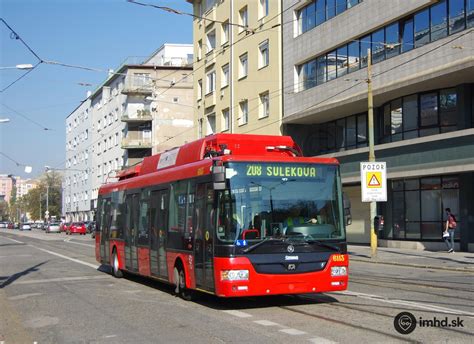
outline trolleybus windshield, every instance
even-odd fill
[[[345,240],[345,235],[343,219],[342,196],[338,167],[334,165],[290,163],[231,162],[226,165],[226,176],[229,188],[218,193],[218,212],[217,237],[222,244],[234,243],[239,246],[245,246],[273,238],[311,242],[330,240]]]

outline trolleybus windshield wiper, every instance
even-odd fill
[[[275,241],[284,242],[285,240],[285,238],[266,237],[261,241],[243,250],[244,253],[247,253],[257,248],[263,244],[270,241]]]

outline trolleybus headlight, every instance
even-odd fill
[[[221,280],[224,281],[247,281],[249,277],[249,270],[224,270],[222,271],[221,272]]]
[[[339,276],[346,276],[347,274],[347,268],[344,266],[334,266],[336,267],[331,267],[331,275],[332,277]]]

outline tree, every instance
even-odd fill
[[[62,175],[55,171],[51,170],[41,176],[37,187],[29,191],[29,193],[24,197],[26,202],[27,210],[33,220],[42,220],[45,216],[45,211],[49,210],[49,217],[53,216],[60,217],[62,208]]]
[[[9,219],[9,207],[7,202],[3,200],[1,200],[0,203],[0,221],[5,221]]]

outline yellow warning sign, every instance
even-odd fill
[[[381,188],[382,186],[381,182],[382,180],[382,173],[380,172],[367,172],[367,176],[366,180],[367,184],[367,188]]]

